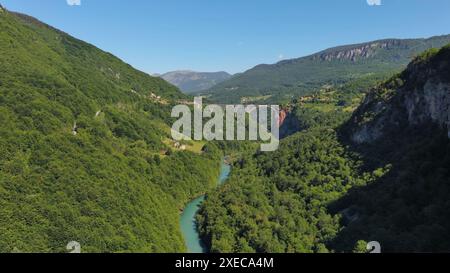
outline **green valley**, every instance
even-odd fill
[[[379,84],[371,90],[353,115],[353,108],[359,106],[359,100],[342,100],[345,90],[337,90],[300,99],[291,113],[300,123],[300,132],[292,135],[283,140],[278,151],[272,154],[262,153],[246,154],[236,161],[229,182],[219,191],[210,194],[199,216],[200,228],[206,243],[213,252],[275,253],[296,252],[365,252],[367,241],[379,241],[384,252],[448,252],[450,248],[448,234],[450,223],[448,218],[450,185],[449,186],[450,142],[448,138],[449,115],[448,108],[449,103],[450,45],[440,50],[433,49],[422,54],[413,61],[405,71]]]
[[[162,80],[138,71],[115,57],[26,15],[3,11],[0,15],[0,181],[0,252],[65,252],[68,241],[79,241],[83,252],[177,252],[186,251],[179,225],[179,214],[185,203],[214,186],[219,173],[221,153],[210,144],[205,153],[173,151],[164,141],[170,137],[170,110],[172,105],[186,98],[176,88]]]
[[[323,30],[322,23],[339,24],[328,17],[335,15],[335,7],[319,10],[327,19],[312,14],[301,18],[286,8],[271,6],[265,17],[253,14],[253,5],[238,3],[243,10],[248,9],[244,19],[233,5],[228,14],[224,9],[229,2],[214,3],[213,7],[190,2],[181,13],[166,1],[141,2],[139,6],[98,6],[95,2],[63,1],[48,12],[35,3],[31,13],[69,32],[64,32],[30,16],[0,8],[0,253],[70,253],[69,242],[79,243],[82,253],[368,253],[368,242],[379,242],[383,252],[450,252],[450,200],[450,34],[421,39],[386,39],[332,48],[304,57],[259,65],[242,73],[175,71],[156,77],[141,71],[172,71],[185,65],[179,59],[189,60],[198,71],[229,71],[272,58],[277,46],[285,45],[296,35],[316,34]],[[361,38],[374,39],[396,33],[398,37],[423,37],[444,33],[437,23],[432,33],[426,29],[432,24],[423,19],[420,26],[410,26],[410,18],[403,14],[404,25],[417,30],[400,34],[384,24],[383,32],[369,32],[364,25],[354,34],[349,29],[335,33],[346,37],[332,40],[350,43]],[[391,6],[363,0],[364,7],[355,8],[354,16],[361,22]],[[248,140],[277,131],[277,123],[280,127],[280,145],[274,153],[261,150],[263,140]],[[185,135],[195,132],[193,138],[178,139],[172,135],[176,112]],[[230,129],[229,139],[244,139],[240,141],[217,140],[207,141],[207,136]],[[280,121],[268,123],[262,110],[266,103]],[[91,18],[78,24],[69,23],[71,16]],[[284,46],[278,60],[294,49],[290,46]],[[209,103],[220,104],[203,112],[198,110]],[[101,45],[124,59],[100,49]],[[278,137],[271,134],[269,140],[278,143]],[[297,24],[307,29],[297,34]],[[121,41],[121,46],[110,46],[112,41]],[[352,10],[348,7],[338,9],[343,13]],[[69,33],[93,43],[88,43],[73,37]],[[240,104],[233,109],[226,104]]]

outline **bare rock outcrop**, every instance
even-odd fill
[[[388,130],[394,130],[399,127],[404,126],[417,126],[431,122],[439,126],[446,131],[450,139],[450,45],[442,49],[438,52],[431,53],[427,56],[420,57],[413,62],[408,67],[402,74],[379,86],[369,93],[361,106],[355,112],[350,122],[350,137],[352,141],[359,144],[372,142],[378,139]]]

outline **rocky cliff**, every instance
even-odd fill
[[[345,60],[356,61],[359,59],[367,59],[375,56],[383,50],[402,49],[408,49],[408,42],[403,40],[390,39],[392,40],[385,40],[368,43],[357,45],[351,47],[347,47],[337,48],[331,51],[327,51],[311,56],[315,60],[329,61],[340,60]]]
[[[358,44],[348,45],[331,48],[311,55],[299,58],[284,60],[274,64],[262,64],[222,82],[203,92],[212,101],[223,103],[238,103],[244,98],[256,98],[267,97],[263,103],[271,104],[288,102],[294,97],[298,97],[310,95],[326,86],[339,86],[346,83],[365,78],[369,75],[381,77],[391,75],[406,68],[416,55],[431,48],[439,48],[450,43],[450,35],[438,36],[425,39],[387,39]]]
[[[351,133],[351,139],[355,142],[361,144],[361,143],[372,142],[378,139],[389,130],[393,130],[407,126],[418,126],[432,122],[445,130],[450,138],[450,45],[438,50],[430,50],[415,59],[404,72],[385,83],[379,86],[370,92],[361,106],[355,113],[350,123]]]
[[[280,114],[280,138],[282,139],[287,137],[301,130],[302,130],[300,123],[298,119],[292,109],[288,108],[284,108],[286,109],[281,109]]]

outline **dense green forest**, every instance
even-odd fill
[[[448,213],[450,206],[448,199],[450,192],[450,142],[447,135],[438,122],[432,120],[437,114],[427,114],[438,107],[440,100],[447,101],[448,89],[442,88],[442,96],[437,101],[422,96],[433,96],[438,91],[432,88],[425,89],[431,83],[447,86],[450,81],[450,45],[440,50],[431,50],[417,57],[404,72],[395,76],[371,90],[361,106],[352,114],[355,106],[359,105],[360,96],[351,96],[343,90],[332,90],[298,100],[293,113],[302,125],[299,132],[283,140],[278,151],[274,153],[257,153],[244,156],[235,163],[229,182],[219,191],[209,194],[198,218],[202,235],[212,252],[364,252],[368,241],[379,241],[384,252],[433,252],[450,251],[450,220]],[[354,142],[353,137],[358,131],[360,135],[371,131],[376,137],[366,137],[370,141]],[[365,84],[356,82],[348,86],[355,91]],[[448,110],[443,103],[441,114],[446,115]]]
[[[364,252],[367,241],[379,241],[384,252],[450,251],[450,200],[450,161],[449,122],[450,46],[427,51],[415,58],[404,71],[399,72],[418,51],[448,43],[449,36],[420,40],[393,40],[331,49],[309,57],[256,68],[248,73],[255,76],[245,80],[246,74],[236,76],[221,87],[236,88],[234,81],[242,81],[248,86],[236,93],[218,92],[209,99],[225,99],[220,102],[286,102],[283,108],[289,110],[289,125],[278,151],[271,153],[258,152],[258,142],[183,142],[187,149],[180,149],[170,137],[171,107],[191,99],[163,80],[138,71],[110,54],[25,15],[1,10],[0,19],[0,252],[67,252],[66,246],[69,241],[79,241],[83,252],[182,252],[186,250],[179,225],[180,211],[188,201],[202,194],[209,193],[197,218],[201,235],[211,252]],[[234,166],[228,182],[214,191],[223,154]],[[356,56],[354,50],[362,46],[367,50]],[[261,92],[275,86],[270,94]],[[343,60],[339,52],[348,52]]]
[[[337,106],[339,101],[335,94],[321,94],[308,102],[299,104],[292,113],[301,123],[302,132],[293,135],[283,140],[279,150],[273,153],[264,153],[248,154],[236,161],[229,182],[218,191],[209,194],[198,218],[201,231],[212,252],[327,252],[326,243],[335,236],[339,229],[340,217],[332,215],[326,210],[326,205],[340,197],[351,187],[364,185],[372,176],[371,172],[360,176],[357,171],[360,164],[357,155],[346,151],[338,140],[335,127],[351,115],[346,110],[347,106]],[[319,101],[326,98],[330,100],[325,103]]]
[[[170,144],[170,106],[185,97],[175,87],[158,78],[154,78],[136,70],[109,54],[25,15],[4,11],[0,15],[0,252],[65,252],[68,241],[79,241],[83,252],[180,252],[186,250],[179,226],[179,211],[187,201],[214,186],[219,172],[221,152],[211,144],[202,151],[178,151]]]
[[[310,95],[325,87],[331,86],[337,88],[349,82],[380,74],[385,74],[404,69],[414,56],[425,50],[436,47],[442,47],[450,42],[450,35],[433,37],[426,39],[391,39],[375,41],[361,44],[342,46],[325,50],[312,55],[296,59],[284,60],[275,64],[265,64],[259,65],[243,73],[235,75],[230,79],[218,84],[205,92],[199,92],[209,97],[210,100],[225,103],[253,102],[258,104],[269,103],[286,103],[299,96]]]

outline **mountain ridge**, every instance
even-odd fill
[[[249,97],[259,102],[285,102],[291,100],[292,96],[306,95],[319,90],[325,85],[340,85],[346,82],[370,75],[393,73],[399,71],[407,65],[415,55],[430,48],[441,47],[450,42],[450,34],[420,39],[384,39],[363,43],[334,47],[303,57],[288,60],[284,60],[274,64],[261,64],[215,86],[201,94],[210,97],[211,100],[221,102],[237,102]],[[258,101],[261,97],[269,96],[268,100]]]
[[[215,85],[220,83],[232,77],[232,75],[224,71],[212,72],[198,72],[190,70],[178,70],[174,71],[168,72],[158,76],[173,84],[178,87],[182,91],[189,94],[202,91],[210,88]]]

